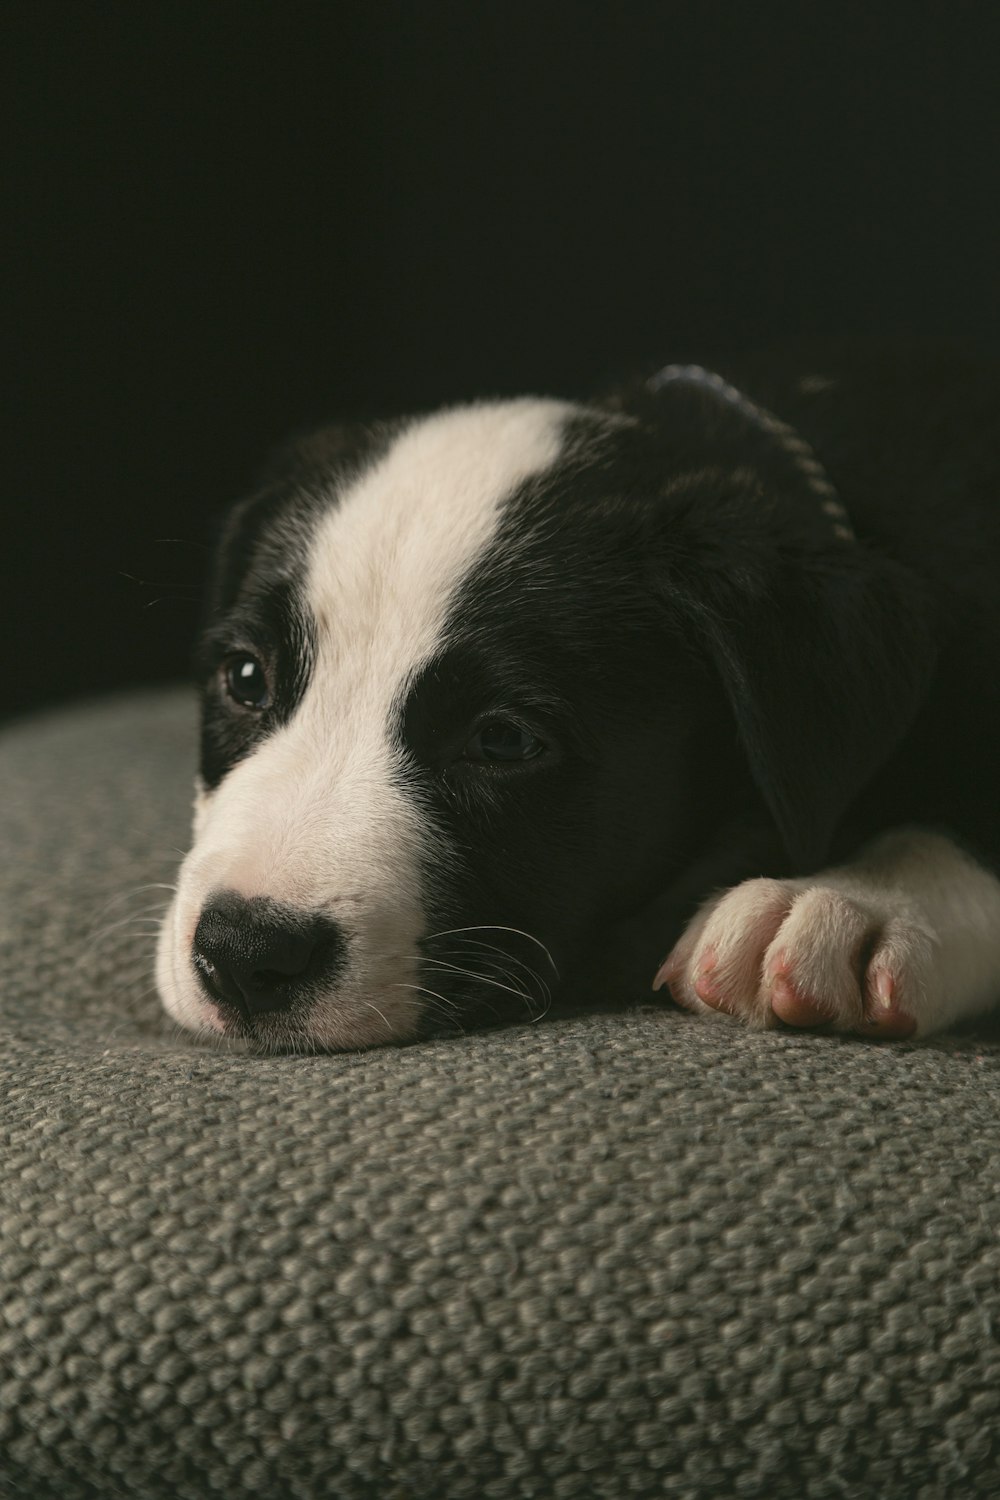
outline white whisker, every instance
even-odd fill
[[[480,983],[485,983],[506,991],[515,995],[520,999],[528,1001],[531,997],[522,989],[514,988],[486,975],[436,959],[430,959],[423,961],[427,967],[441,970],[445,970],[468,977]]]
[[[430,1014],[438,1013],[448,1023],[457,1027],[461,1034],[465,1035],[465,1028],[461,1026],[457,1018],[461,1013],[460,1007],[440,994],[430,990],[425,986],[403,982],[394,982],[390,987],[411,989],[434,1001],[440,1002],[440,1006],[430,1006]]]
[[[520,936],[533,943],[541,949],[558,979],[558,970],[547,947],[537,938],[523,930],[499,924],[476,924],[461,928],[445,930],[430,935],[423,941],[430,942],[443,937],[460,935],[467,932],[486,931],[507,932]]]
[[[487,943],[481,939],[473,938],[466,938],[459,941],[461,946],[484,950],[485,952],[497,955],[504,960],[505,964],[513,965],[523,970],[531,980],[537,983],[547,990],[548,986],[538,973],[529,964],[496,945]],[[514,984],[515,979],[508,969],[495,965],[497,972],[502,973]]]
[[[365,1001],[364,1003],[367,1008],[372,1010],[380,1016],[386,1028],[387,1035],[392,1036],[393,1032],[393,1028],[384,1014],[373,1002]]]

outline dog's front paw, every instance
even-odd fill
[[[890,1039],[908,1037],[916,1033],[933,938],[911,917],[880,908],[879,903],[825,884],[759,879],[743,883],[703,906],[656,974],[654,989],[666,984],[678,1004],[697,1013],[724,1013],[759,1027],[782,1022],[795,1027],[822,1028]]]

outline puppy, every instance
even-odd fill
[[[294,445],[224,525],[201,648],[202,726],[193,841],[158,942],[157,979],[166,1011],[186,1028],[241,1038],[262,1050],[368,1047],[512,1015],[538,1017],[556,999],[622,1001],[661,987],[692,1013],[890,1038],[922,1036],[983,1011],[1000,998],[1000,824],[995,786],[1000,745],[1000,406],[994,370],[966,358],[827,353],[817,363],[786,356],[710,370],[675,364],[617,394],[582,404],[541,398],[484,402],[381,425],[327,428]]]

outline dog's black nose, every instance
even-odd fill
[[[217,892],[203,910],[193,939],[193,962],[200,979],[213,1002],[227,1003],[249,1015],[286,1009],[323,983],[329,983],[343,965],[346,944],[338,926],[327,918],[297,911],[261,897],[245,898],[233,892]]]

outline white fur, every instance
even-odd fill
[[[922,1037],[992,1009],[1000,997],[1000,882],[944,836],[919,830],[899,830],[877,839],[849,863],[808,879],[747,881],[707,903],[696,916],[660,972],[681,1004],[699,1013],[726,1012],[758,1025],[774,1025],[773,988],[775,973],[781,969],[809,1002],[815,1023],[826,1019],[836,1029],[875,1035],[891,1015],[878,993],[878,975],[889,975],[893,1009],[915,1022],[914,1034]],[[706,982],[717,994],[708,1004],[695,987]]]
[[[416,988],[415,946],[425,927],[420,867],[432,850],[427,822],[399,786],[389,724],[417,670],[440,648],[446,617],[458,586],[493,540],[504,501],[523,480],[551,466],[560,453],[569,406],[554,401],[522,400],[451,409],[415,423],[402,432],[382,459],[331,505],[312,536],[304,599],[317,631],[317,655],[310,685],[292,718],[196,803],[194,847],[182,866],[176,897],[161,934],[156,972],[167,1012],[188,1028],[222,1028],[190,969],[191,942],[206,896],[219,887],[325,913],[340,923],[348,939],[348,968],[334,995],[315,1004],[308,1033],[319,1044],[341,1047],[368,1045],[411,1034],[423,1005]]]

